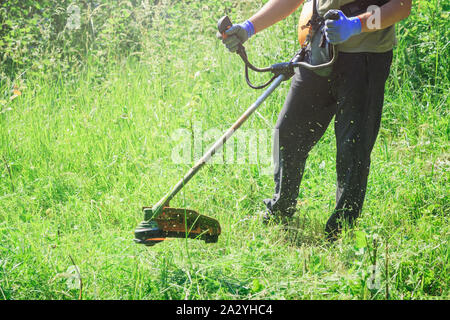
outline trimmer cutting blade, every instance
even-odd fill
[[[216,243],[221,232],[220,224],[217,220],[200,214],[192,210],[178,208],[164,207],[159,215],[153,219],[141,222],[135,231],[135,242],[149,246],[153,246],[155,244],[163,241],[167,238],[187,238],[204,240],[207,243]],[[146,216],[153,216],[153,210],[147,206],[143,208]]]

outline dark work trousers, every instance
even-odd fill
[[[365,195],[370,164],[370,156],[379,130],[383,104],[385,83],[389,74],[392,57],[392,51],[384,53],[340,53],[329,77],[322,77],[309,70],[302,68],[297,70],[292,80],[290,90],[278,118],[274,137],[275,191],[273,198],[264,200],[269,213],[279,216],[291,216],[295,211],[299,189],[308,153],[325,132],[331,120],[335,116],[334,127],[337,145],[336,167],[337,175],[336,208],[328,221],[325,230],[328,234],[339,232],[343,220],[351,224],[360,215]]]

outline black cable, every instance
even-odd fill
[[[262,68],[258,68],[253,65],[248,61],[247,54],[245,48],[241,45],[240,45],[237,52],[241,58],[244,62],[245,66],[245,76],[247,84],[253,89],[262,89],[268,86],[269,85],[276,79],[277,75],[275,75],[267,82],[259,86],[256,86],[252,84],[249,78],[248,71],[249,68],[256,72],[270,72],[274,70],[270,67]]]
[[[249,66],[245,65],[245,75],[247,84],[253,89],[262,89],[268,86],[269,85],[275,80],[278,75],[274,75],[269,81],[262,85],[258,86],[254,86],[250,81],[248,75],[248,67]]]

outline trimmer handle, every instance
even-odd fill
[[[340,11],[332,9],[334,10],[330,10],[324,15],[322,24],[323,23],[324,24],[326,20],[339,20],[340,18],[339,12]],[[322,37],[318,47],[325,48],[326,44],[328,41],[327,37],[326,37],[325,33],[322,33]]]
[[[233,25],[229,17],[228,16],[224,16],[218,20],[218,25],[217,25],[219,33],[222,35],[222,39],[226,39],[227,38],[227,34],[226,36],[225,31],[232,27]],[[239,42],[238,47],[236,53],[241,56],[246,56],[245,49],[241,42],[240,44]]]
[[[223,39],[225,39],[227,38],[227,34],[226,36],[225,31],[229,29],[233,25],[229,17],[228,16],[224,16],[218,20],[218,25],[217,25],[219,33],[222,35]]]
[[[332,9],[334,10],[330,10],[324,15],[324,19],[327,20],[327,19],[332,20],[339,20],[340,18],[340,16],[338,10],[336,10]]]

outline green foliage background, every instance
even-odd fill
[[[229,54],[215,36],[217,19],[227,13],[235,22],[244,20],[266,1],[105,1],[11,1],[0,3],[0,299],[86,299],[384,299],[449,299],[449,166],[449,5],[446,0],[414,1],[412,16],[397,25],[398,42],[387,87],[382,126],[374,151],[366,203],[357,229],[345,231],[342,240],[330,247],[324,240],[323,227],[334,205],[335,179],[335,141],[331,126],[311,153],[306,168],[296,218],[288,233],[275,226],[263,227],[257,212],[262,208],[261,199],[270,195],[273,187],[272,177],[263,174],[259,163],[229,166],[210,164],[173,201],[174,206],[191,208],[220,220],[223,231],[218,244],[210,245],[190,240],[170,240],[150,249],[132,244],[132,231],[142,217],[139,208],[156,202],[190,166],[173,164],[169,155],[177,144],[170,136],[179,128],[190,130],[197,121],[205,128],[227,128],[259,94],[245,87],[242,64],[237,56]],[[295,34],[298,12],[250,40],[246,46],[255,66],[288,60],[298,47]],[[288,89],[283,84],[243,128],[271,130]],[[69,267],[76,262],[83,280],[82,290],[67,285]],[[74,30],[67,27],[70,3],[80,7],[80,27]],[[380,286],[374,289],[368,285],[376,256]]]

